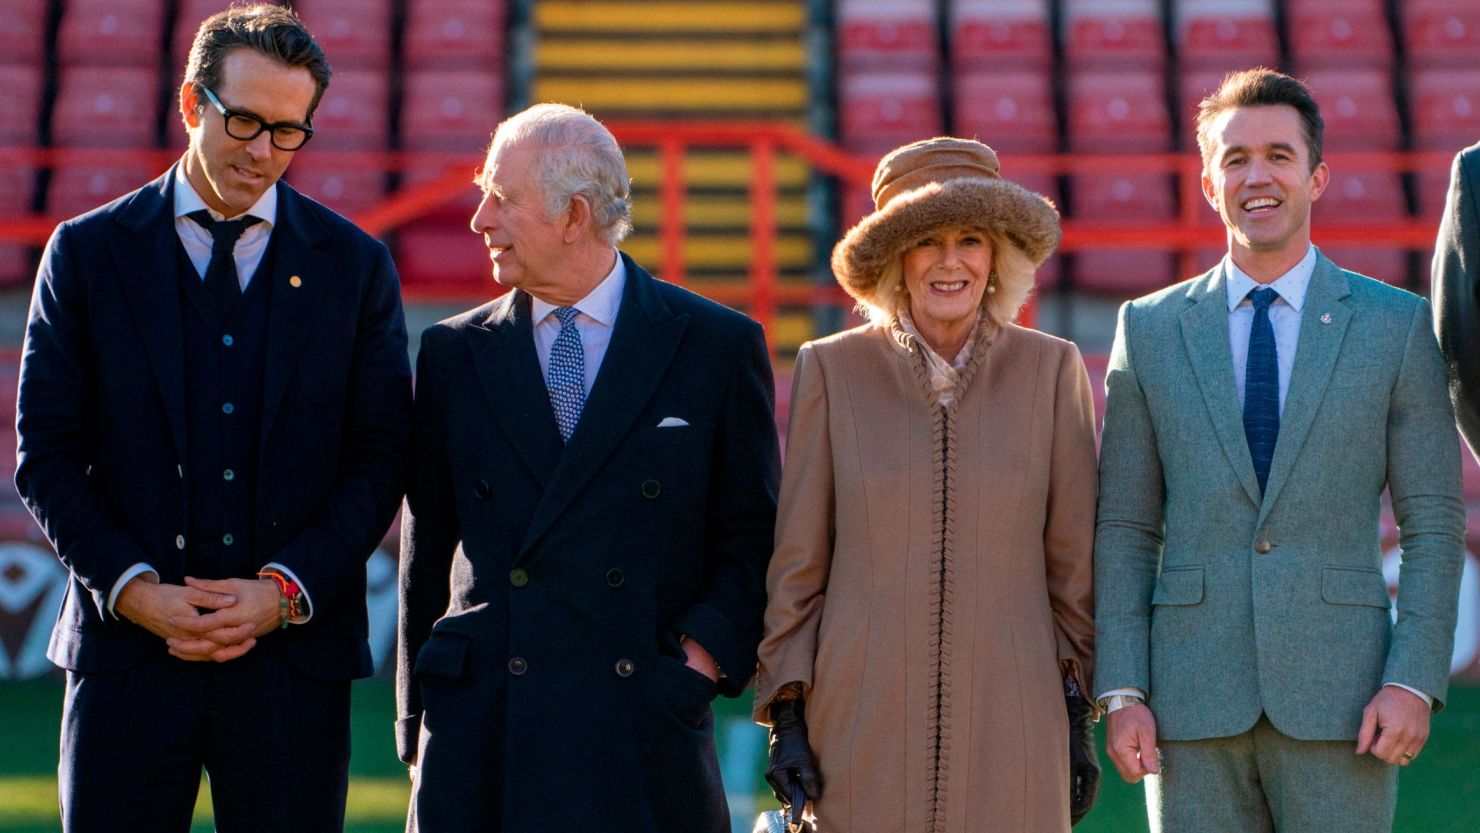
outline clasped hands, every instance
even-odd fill
[[[243,656],[255,646],[257,638],[279,627],[281,620],[281,591],[271,579],[231,579],[209,580],[186,577],[184,585],[162,584],[154,573],[145,573],[128,582],[119,593],[113,608],[118,614],[164,639],[171,655],[183,660],[226,662]]]
[[[1382,687],[1365,708],[1354,755],[1370,754],[1391,765],[1406,766],[1418,756],[1429,735],[1431,707],[1419,697],[1400,687],[1389,685]],[[1143,704],[1120,709],[1107,716],[1107,752],[1122,778],[1131,784],[1140,781],[1143,777],[1160,773],[1162,764],[1156,746],[1156,725],[1151,710]]]

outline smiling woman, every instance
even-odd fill
[[[832,255],[835,277],[869,315],[870,325],[802,346],[796,366],[754,717],[773,728],[768,779],[780,797],[804,791],[821,830],[967,830],[989,817],[1002,833],[1064,831],[1092,803],[1097,778],[1087,700],[1092,633],[1090,556],[1096,494],[1093,409],[1086,370],[1074,345],[1012,323],[1032,287],[1034,269],[1054,251],[1060,235],[1057,213],[1045,199],[1001,178],[995,151],[975,141],[940,137],[899,148],[880,161],[872,187],[877,209],[846,234]]]

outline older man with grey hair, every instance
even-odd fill
[[[729,820],[713,742],[712,697],[742,693],[755,667],[774,517],[779,458],[772,414],[773,382],[762,329],[746,317],[652,277],[616,247],[631,229],[629,180],[621,150],[606,128],[578,108],[542,103],[500,124],[478,181],[484,196],[471,225],[490,249],[495,281],[512,292],[430,328],[422,336],[417,375],[415,460],[402,529],[397,746],[414,777],[409,831],[729,831]]]

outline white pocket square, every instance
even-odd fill
[[[678,427],[689,426],[688,422],[682,418],[669,416],[663,419],[657,424],[657,428]]]

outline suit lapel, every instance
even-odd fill
[[[659,384],[683,336],[689,318],[685,315],[673,315],[658,293],[653,279],[624,254],[627,277],[622,301],[611,340],[580,419],[532,516],[518,557],[524,557],[580,493],[626,435]],[[542,382],[537,389],[543,394],[545,388]]]
[[[1229,339],[1226,278],[1221,264],[1193,283],[1187,292],[1192,305],[1182,313],[1180,322],[1185,346],[1207,409],[1227,459],[1250,498],[1256,505],[1260,503],[1260,492],[1243,427],[1241,411],[1238,404]]]
[[[185,394],[182,320],[176,263],[178,241],[172,214],[172,169],[139,191],[119,212],[118,220],[130,233],[110,241],[116,267],[160,392],[179,460],[186,458]]]
[[[1342,300],[1350,295],[1347,276],[1324,256],[1319,255],[1302,311],[1299,342],[1280,423],[1280,428],[1261,512],[1261,523],[1286,482],[1327,389],[1352,314],[1350,309]]]
[[[521,459],[535,476],[542,489],[546,488],[562,452],[562,444],[549,402],[534,346],[529,296],[521,291],[509,292],[493,303],[491,313],[478,327],[469,329],[476,368],[487,400],[498,424]]]
[[[301,197],[286,184],[278,182],[278,219],[272,230],[273,262],[271,275],[257,274],[252,280],[270,279],[271,291],[267,338],[262,419],[259,435],[264,453],[276,414],[287,385],[300,359],[329,287],[336,275],[331,254],[319,247],[329,236],[319,220],[304,210]]]

